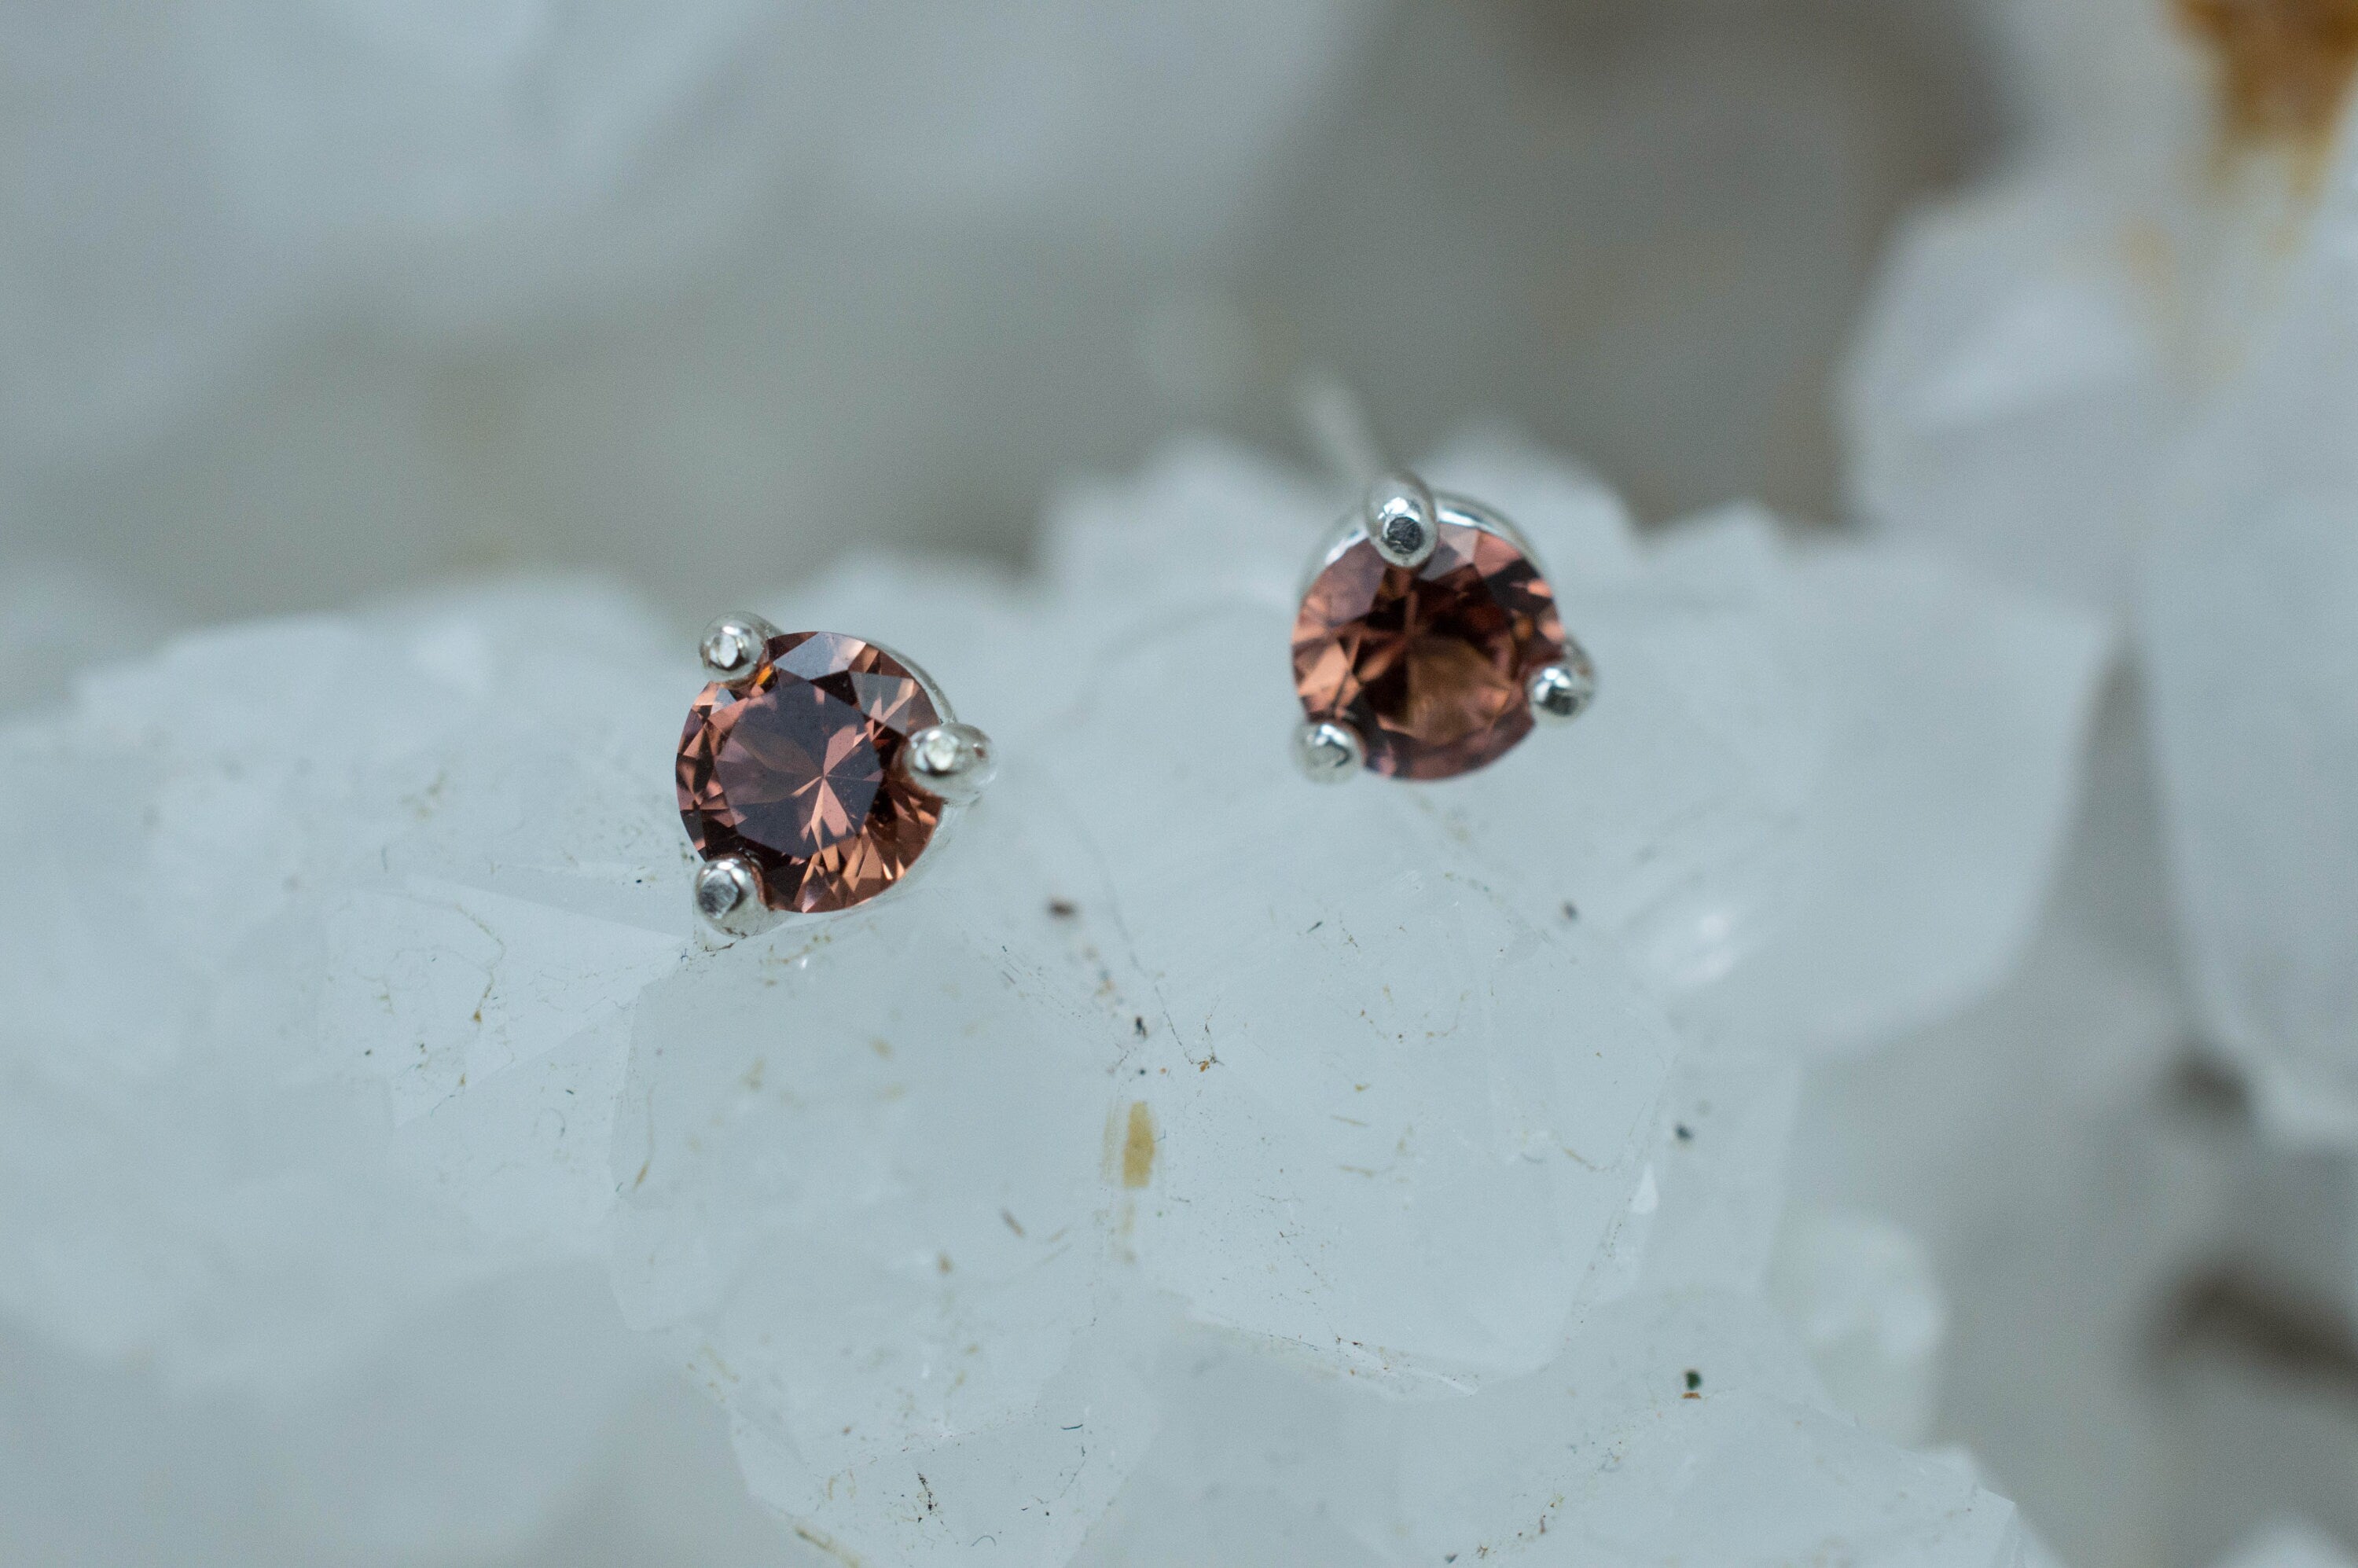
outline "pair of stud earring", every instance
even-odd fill
[[[877,643],[829,632],[784,633],[756,617],[737,614],[713,623],[698,650],[709,682],[692,705],[676,761],[678,801],[689,838],[703,860],[693,886],[697,912],[723,935],[749,936],[790,914],[838,912],[884,893],[908,875],[945,822],[980,795],[996,769],[990,739],[957,720],[942,689],[911,660]],[[1309,563],[1293,636],[1293,670],[1305,718],[1294,735],[1295,758],[1310,779],[1337,783],[1363,771],[1420,782],[1450,778],[1485,766],[1515,747],[1537,724],[1568,721],[1585,709],[1596,687],[1589,658],[1563,628],[1552,591],[1527,540],[1502,516],[1466,498],[1437,494],[1404,471],[1378,480],[1360,508],[1336,523]]]

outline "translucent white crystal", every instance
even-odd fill
[[[1211,1321],[1274,1336],[1360,1372],[1462,1387],[1538,1365],[1552,1354],[1582,1276],[1629,1202],[1672,1048],[1668,1033],[1614,953],[1574,923],[1541,917],[1472,872],[1418,789],[1305,787],[1282,741],[1299,715],[1283,658],[1289,618],[1244,605],[1139,641],[1082,703],[1067,745],[1043,748],[1109,882],[1111,936],[1141,976],[1142,1037],[1131,1098],[1159,1130],[1155,1184],[1139,1199],[1134,1246],[1145,1273]]]
[[[1827,1559],[2009,1566],[2023,1563],[2024,1536],[2011,1509],[1952,1465],[1892,1450],[1826,1410],[1801,1361],[1762,1306],[1711,1292],[1631,1296],[1591,1317],[1562,1358],[1530,1377],[1492,1385],[1467,1400],[1387,1402],[1356,1381],[1274,1370],[1220,1338],[1199,1338],[1166,1362],[1173,1420],[1077,1561],[1093,1568],[1145,1568],[1216,1560],[1249,1568],[1304,1561],[1372,1564],[1498,1560],[1536,1563],[1778,1563]]]
[[[1674,1064],[1641,1196],[1651,1206],[1641,1235],[1644,1284],[1657,1290],[1712,1288],[1753,1295],[1763,1292],[1776,1231],[1785,1206],[1784,1167],[1802,1078],[1801,1067],[1786,1054],[1689,1047]]]
[[[648,1357],[651,1346],[619,1323],[601,1271],[572,1263],[454,1298],[353,1373],[297,1403],[256,1403],[230,1393],[189,1399],[164,1389],[137,1366],[97,1366],[15,1333],[0,1331],[0,1560],[13,1563],[172,1564],[194,1568],[303,1568],[330,1561],[441,1564],[493,1561],[524,1568],[624,1568],[657,1561],[690,1568],[807,1568],[825,1560],[747,1498],[719,1407]]]
[[[1047,1559],[1070,1547],[1121,1475],[1122,1421],[1098,1402],[1099,1383],[1054,1393],[1085,1330],[1103,1314],[1119,1168],[1107,1172],[1113,1079],[1137,1045],[1137,1002],[1096,946],[1112,937],[1051,911],[1060,899],[1104,906],[1085,859],[1043,811],[1019,764],[925,870],[923,884],[844,916],[698,958],[642,1002],[613,1153],[622,1205],[614,1248],[615,1287],[633,1324],[673,1330],[688,1368],[729,1407],[760,1495],[816,1535],[912,1562],[995,1531],[1012,1559]],[[1067,1434],[1068,1409],[1100,1409],[1094,1430]],[[1055,1491],[1073,1494],[1054,1512],[1022,1501]]]
[[[2358,555],[2346,523],[2358,494],[2353,444],[2357,148],[2325,96],[2302,115],[2289,78],[2315,64],[2299,49],[2250,54],[2249,17],[2210,26],[2199,11],[2115,5],[2019,7],[2013,17],[2055,134],[2036,137],[1999,181],[1929,216],[1904,239],[1858,351],[1846,417],[1862,512],[2006,573],[2134,608],[2168,809],[2179,911],[2208,1033],[2253,1069],[2272,1126],[2299,1137],[2358,1138],[2358,983],[2352,979],[2358,920],[2344,892],[2358,871],[2358,728],[2348,696],[2358,665]],[[2269,115],[2238,110],[2253,92],[2282,103]]]
[[[1900,1444],[1919,1444],[1928,1433],[1934,1406],[1938,1359],[1946,1336],[1946,1308],[1927,1248],[1904,1228],[1869,1215],[1804,1208],[1790,1217],[1771,1272],[1769,1292],[1783,1311],[1834,1402],[1871,1430]]]
[[[2352,145],[2329,190],[2285,305],[2286,325],[2224,394],[2174,468],[2139,606],[2155,738],[2165,777],[2181,922],[2190,941],[2198,991],[2221,1043],[2252,1061],[2277,1124],[2358,1141],[2358,540],[2349,524],[2358,499],[2358,144]]]
[[[2025,134],[1996,176],[1906,222],[1860,330],[1841,398],[1849,493],[1862,516],[2012,579],[2117,608],[2131,598],[2136,555],[2151,524],[2156,470],[2201,414],[2203,400],[2273,314],[2286,232],[2301,225],[2303,149],[2243,144],[2213,89],[2222,61],[2203,51],[2185,13],[2131,0],[2029,0],[1996,18],[2024,86]],[[2272,58],[2276,69],[2299,70],[2298,49]]]
[[[329,1376],[297,1392],[259,1397],[252,1388],[170,1389],[137,1364],[97,1364],[15,1332],[0,1339],[0,1556],[12,1563],[156,1563],[211,1565],[300,1564],[326,1560],[409,1561],[510,1560],[547,1530],[599,1453],[608,1427],[665,1375],[647,1345],[624,1329],[597,1271],[579,1265],[521,1271],[436,1302]]]
[[[1860,1209],[1901,1226],[1927,1247],[1951,1326],[1938,1380],[1937,1433],[1964,1440],[2074,1568],[2130,1568],[2161,1551],[2176,1500],[2203,1477],[2203,1509],[2221,1506],[2216,1463],[2183,1463],[2154,1399],[2153,1336],[2190,1269],[2208,1264],[2232,1223],[2231,1173],[2215,1108],[2173,1090],[2187,1031],[2176,984],[2148,767],[2132,702],[2117,701],[2098,740],[2088,797],[2053,903],[2019,975],[1968,1013],[1871,1056],[1813,1066],[1792,1141],[1794,1206]]]
[[[189,614],[213,617],[343,602],[505,562],[594,561],[701,620],[719,561],[749,562],[764,584],[805,571],[854,542],[921,541],[1014,552],[1031,503],[1075,455],[1131,453],[1173,415],[1188,361],[1225,401],[1266,372],[1258,328],[1215,287],[1295,165],[1285,148],[1329,103],[1382,7],[1368,0],[1130,10],[1062,0],[982,18],[900,2],[837,9],[694,0],[641,16],[560,0],[394,5],[380,0],[220,0],[197,11],[97,21],[77,10],[0,16],[0,70],[18,118],[0,186],[0,564],[37,552],[100,560]],[[1209,296],[1201,326],[1177,305]]]
[[[613,1029],[617,979],[669,969],[687,925],[669,887],[654,917],[650,872],[680,864],[661,766],[679,710],[666,682],[657,708],[634,705],[633,677],[654,638],[643,611],[613,594],[555,582],[459,595],[364,616],[308,619],[203,633],[87,676],[70,704],[38,708],[0,734],[0,824],[7,897],[0,899],[5,1202],[0,1202],[0,1303],[73,1389],[119,1387],[80,1430],[103,1444],[143,1400],[203,1399],[202,1444],[176,1415],[161,1422],[159,1457],[200,1445],[223,1493],[273,1491],[251,1523],[212,1523],[200,1490],[157,1504],[158,1529],[193,1517],[231,1562],[325,1554],[511,1551],[541,1529],[595,1452],[594,1433],[656,1374],[621,1328],[599,1275],[541,1271],[544,1259],[603,1251],[610,1123],[628,1038]],[[626,963],[600,971],[582,1008],[579,943]],[[428,1095],[412,1092],[415,1062],[459,1064]],[[142,1363],[160,1393],[103,1367]]]
[[[1763,1299],[1800,1049],[1867,1043],[1990,984],[2042,888],[2100,641],[2084,622],[1881,554],[1798,551],[1758,517],[1725,519],[1641,547],[1612,496],[1578,470],[1492,442],[1440,474],[1506,504],[1532,533],[1608,683],[1594,716],[1448,785],[1313,788],[1292,771],[1288,643],[1295,574],[1333,497],[1226,448],[1180,447],[1139,482],[1073,492],[1036,583],[943,565],[866,563],[745,603],[790,621],[879,635],[921,662],[1002,745],[1003,776],[891,897],[714,952],[693,945],[669,759],[696,673],[687,640],[593,586],[533,582],[185,638],[0,732],[9,1012],[0,1305],[83,1357],[146,1354],[174,1381],[291,1405],[332,1399],[443,1313],[568,1259],[600,1260],[625,1316],[719,1400],[753,1495],[826,1551],[896,1562],[1060,1562],[1169,1502],[1230,1489],[1210,1539],[1350,1553],[1498,1549],[1548,1519],[1544,1549],[1723,1554],[1736,1526],[1680,1501],[1726,1487],[1792,1494],[1743,1551],[1909,1540],[1943,1562],[2014,1562],[2006,1507],[1842,1422]],[[596,1452],[523,1411],[483,1476],[513,1506],[481,1540],[526,1532]],[[1263,1408],[1313,1410],[1353,1436],[1245,1485],[1222,1479],[1269,1440]],[[636,1371],[581,1390],[606,1411],[636,1399]],[[92,838],[48,828],[95,812],[133,830]],[[388,1458],[387,1497],[433,1480]]]
[[[2144,254],[2159,246],[2122,207],[2120,189],[2095,171],[2075,168],[2021,177],[1921,214],[1907,224],[1865,321],[1843,397],[1851,502],[1861,514],[1999,575],[2114,606],[2126,600],[2152,463],[2184,419],[2168,340],[2167,304],[2156,297]]]
[[[860,250],[841,229],[935,237],[926,259],[954,279],[940,242],[977,243],[1001,225],[1085,229],[1115,218],[1125,233],[1191,249],[1206,242],[1253,186],[1267,147],[1295,118],[1362,24],[1351,0],[1267,12],[1130,14],[1055,4],[983,21],[896,5],[844,16],[700,0],[640,14],[514,1],[484,6],[239,0],[187,16],[157,14],[106,26],[68,16],[10,18],[7,52],[44,67],[13,76],[27,128],[0,183],[0,249],[17,281],[0,303],[0,340],[11,345],[10,423],[77,438],[208,392],[218,371],[267,351],[294,317],[354,308],[398,330],[514,326],[680,274],[789,211],[839,254]]]
[[[1494,438],[1466,441],[1427,466],[1435,485],[1482,497],[1528,534],[1554,585],[1566,625],[1596,659],[1601,696],[1574,728],[1540,733],[1494,768],[1415,795],[1546,925],[1572,916],[1609,929],[1673,1010],[1704,1033],[1779,1049],[1855,1049],[1949,1012],[2000,980],[2028,936],[2075,794],[2079,747],[2107,649],[2100,623],[2083,612],[1995,587],[1895,551],[1787,547],[1766,515],[1742,509],[1677,528],[1640,548],[1617,500],[1582,470]],[[1075,593],[1150,595],[1166,616],[1221,593],[1290,612],[1304,557],[1317,535],[1314,495],[1194,447],[1173,452],[1120,501],[1106,491],[1065,513],[1051,552],[1058,579]],[[1282,675],[1274,630],[1260,633],[1266,680]]]
[[[1284,1346],[1292,1357],[1440,1394],[1531,1369],[1555,1355],[1584,1284],[1632,1203],[1671,1049],[1668,1034],[1611,953],[1563,922],[1541,928],[1451,864],[1455,851],[1401,792],[1314,792],[1291,772],[1283,617],[1242,608],[1202,614],[1097,670],[1096,690],[1041,730],[915,887],[854,915],[698,960],[642,1000],[614,1172],[625,1193],[616,1281],[635,1322],[677,1325],[690,1362],[731,1408],[755,1485],[817,1537],[922,1562],[989,1534],[1012,1557],[1067,1551],[1128,1472],[1154,1422],[1120,1327],[1143,1292]]]
[[[999,1549],[1053,1554],[1122,1481],[1154,1427],[1130,1322],[1141,1291],[1311,1367],[1409,1393],[1462,1394],[1547,1364],[1581,1304],[1619,1297],[1642,1278],[1755,1288],[1767,1257],[1790,1069],[1738,1054],[1672,1083],[1649,1003],[1601,943],[1667,854],[1693,870],[1677,890],[1709,907],[1801,854],[1775,791],[1799,792],[1847,732],[1819,721],[1836,656],[1761,670],[1762,654],[1808,643],[1807,611],[1919,589],[1906,614],[1959,633],[1927,671],[1885,654],[1891,681],[1956,682],[2012,666],[2020,697],[1996,705],[1989,752],[2021,770],[2028,803],[1984,788],[2024,841],[1921,862],[1994,936],[1966,945],[1974,969],[1999,968],[2043,882],[2101,642],[2086,622],[1943,580],[1790,566],[1765,526],[1739,524],[1650,559],[1630,546],[1617,506],[1578,472],[1504,453],[1485,494],[1520,491],[1525,527],[1575,552],[1556,572],[1585,634],[1581,558],[1628,596],[1628,645],[1599,660],[1625,673],[1620,723],[1540,735],[1493,771],[1439,788],[1308,789],[1291,774],[1282,738],[1297,717],[1282,651],[1315,492],[1210,448],[1176,449],[1144,484],[1075,497],[1050,551],[1061,596],[1044,606],[902,571],[858,568],[797,593],[795,615],[873,613],[881,633],[942,671],[1009,671],[1016,687],[977,684],[972,716],[1026,736],[1021,761],[913,891],[807,937],[780,933],[761,968],[739,953],[698,963],[653,990],[642,1011],[615,1173],[630,1194],[617,1281],[638,1322],[666,1325],[730,1409],[755,1487],[817,1538],[924,1560],[990,1536]],[[752,1068],[742,1043],[772,1012],[851,1090],[821,1107]],[[1030,1282],[961,1260],[1018,1255],[1040,1221],[1098,1249]],[[1729,829],[1658,805],[1665,781],[1758,802]],[[1022,1146],[935,1168],[964,1138],[914,1130],[977,1119]],[[991,1203],[971,1170],[1027,1169],[1062,1160],[1025,1204]],[[1942,950],[1910,972],[1914,1010],[1951,1005],[1958,958]],[[1030,1075],[1068,1056],[1100,1081],[1092,1099],[1069,1102]],[[1900,794],[1943,773],[1870,730]],[[1600,867],[1570,910],[1553,858],[1568,839]],[[1063,934],[1072,951],[1037,974],[993,958]],[[984,1476],[1023,1494],[1054,1475],[1058,1510],[1011,1512]],[[1101,650],[1085,669],[1041,668],[1034,638]],[[781,1314],[827,1326],[792,1343],[759,1336]],[[1770,1015],[1742,1036],[1788,1047],[1799,1030]],[[966,1338],[984,1364],[902,1349]],[[1047,1036],[1023,985],[1063,995]],[[1820,1004],[1801,971],[1786,989],[1801,1018]],[[1733,608],[1688,633],[1679,613],[1723,600]],[[1693,780],[1673,763],[1750,752]],[[1574,798],[1618,793],[1568,817],[1541,793]],[[1647,702],[1649,663],[1683,678]],[[829,1268],[776,1272],[815,1249]]]

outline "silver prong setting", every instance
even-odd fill
[[[1564,661],[1546,665],[1533,672],[1527,684],[1528,703],[1535,719],[1544,723],[1563,724],[1579,717],[1593,701],[1597,687],[1593,667],[1584,654],[1573,647]]]
[[[973,725],[947,721],[914,731],[901,750],[896,762],[905,778],[921,788],[955,806],[969,805],[979,797],[997,773],[997,762],[990,736]]]
[[[753,935],[775,924],[781,916],[764,903],[758,871],[746,857],[724,854],[707,862],[698,869],[693,884],[693,901],[698,915],[711,931],[724,937],[738,938]]]
[[[1334,719],[1305,721],[1295,732],[1295,759],[1304,775],[1315,783],[1335,784],[1349,780],[1366,765],[1366,749],[1361,736],[1349,725]]]
[[[1412,569],[1421,567],[1432,555],[1438,540],[1439,509],[1432,492],[1418,476],[1404,470],[1380,475],[1368,488],[1363,509],[1363,523],[1371,545],[1389,564]]]
[[[708,677],[719,683],[736,685],[750,677],[759,666],[763,650],[770,639],[777,635],[777,629],[757,616],[733,613],[716,620],[707,629],[698,643],[699,659]]]

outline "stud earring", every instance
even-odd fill
[[[751,936],[791,914],[835,912],[864,903],[901,884],[950,816],[978,797],[996,771],[990,740],[980,730],[957,722],[941,689],[912,662],[875,643],[831,632],[784,633],[755,617],[737,614],[713,622],[698,648],[709,683],[691,705],[676,760],[678,804],[688,836],[704,860],[694,880],[694,904],[701,918],[725,936]]]
[[[1412,781],[1444,779],[1480,769],[1515,747],[1538,721],[1561,722],[1578,717],[1594,697],[1596,678],[1586,654],[1562,628],[1553,595],[1528,542],[1506,519],[1461,496],[1436,496],[1413,474],[1395,471],[1374,482],[1360,511],[1339,521],[1312,560],[1291,643],[1295,683],[1305,717],[1295,736],[1297,761],[1313,780],[1338,783],[1362,770]]]

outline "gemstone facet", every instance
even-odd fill
[[[894,763],[909,736],[942,721],[923,684],[893,656],[859,639],[829,633],[790,633],[769,638],[752,674],[739,684],[709,684],[692,704],[676,758],[677,799],[689,837],[702,856],[744,855],[759,871],[763,902],[773,910],[814,913],[839,910],[871,899],[901,880],[926,847],[943,814],[943,801],[907,780]]]
[[[1421,780],[1447,778],[1482,767],[1512,748],[1532,727],[1528,685],[1538,670],[1564,660],[1567,647],[1551,589],[1529,557],[1511,539],[1463,522],[1444,519],[1431,557],[1414,568],[1390,565],[1364,536],[1342,550],[1317,574],[1302,601],[1293,633],[1293,655],[1297,690],[1309,720],[1347,724],[1363,741],[1368,768],[1385,775]]]

